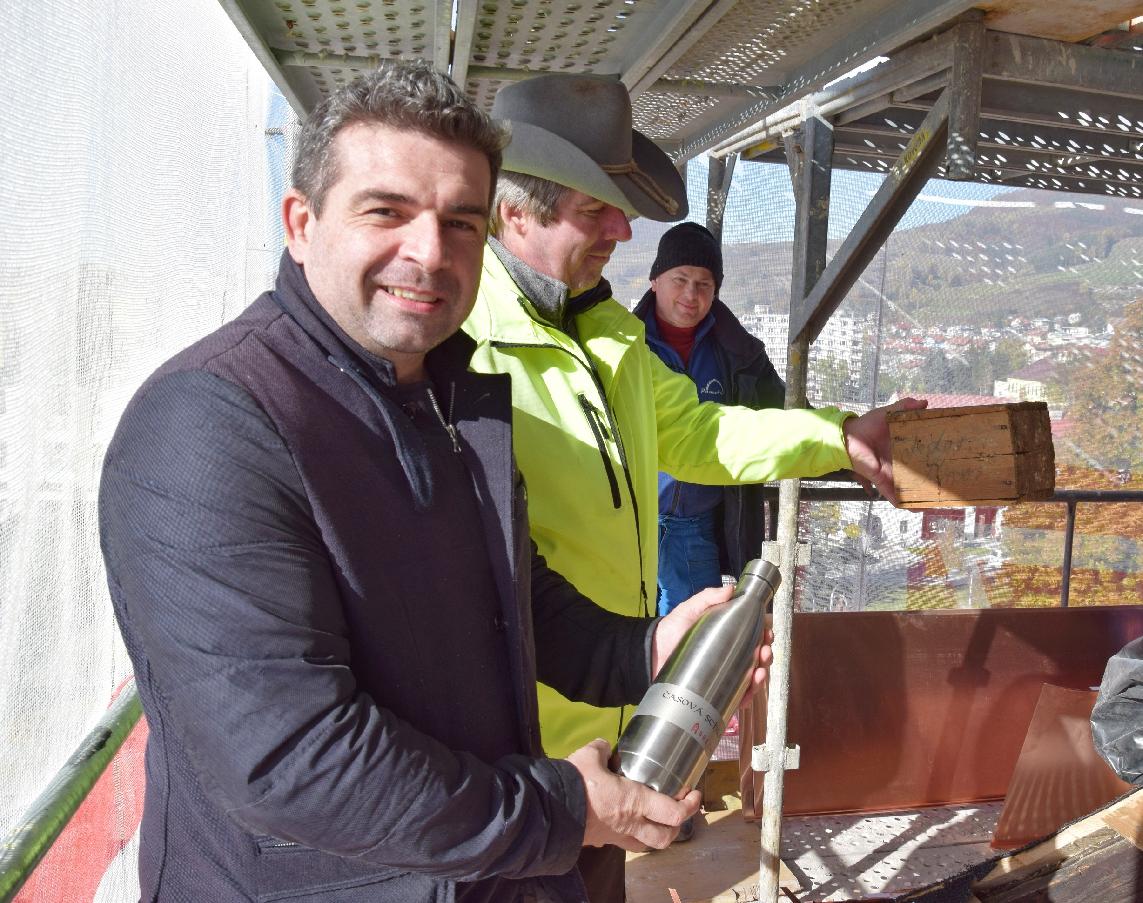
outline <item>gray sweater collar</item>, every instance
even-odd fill
[[[512,254],[498,239],[489,236],[488,243],[515,283],[529,300],[541,318],[551,325],[570,335],[575,336],[574,325],[567,312],[569,287],[559,280],[538,272]]]

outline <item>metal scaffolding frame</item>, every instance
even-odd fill
[[[829,118],[837,132],[834,167],[888,173],[946,89],[950,89],[948,156],[936,169],[937,177],[1025,187],[1143,199],[1143,53],[1136,49],[1111,49],[988,31],[979,15],[971,14],[945,32],[907,48],[883,63],[775,112],[712,150],[714,157],[740,152],[742,159],[781,162],[780,139],[809,114]]]
[[[336,0],[218,0],[300,116],[312,108],[332,89],[389,58],[425,58],[466,88],[473,99],[487,108],[502,84],[542,72],[590,73],[623,81],[631,93],[636,126],[681,162],[739,136],[876,56],[894,54],[972,10],[976,0],[594,0],[361,0],[350,5]],[[1069,41],[1084,40],[1116,27],[1140,11],[1137,0],[1085,0],[1071,4],[1030,4],[1023,0],[987,0],[984,22],[999,32]],[[1106,39],[1103,47],[1131,46],[1133,40]]]
[[[940,34],[908,47],[881,65],[830,86],[768,116],[712,151],[708,218],[720,224],[729,186],[714,179],[720,160],[785,160],[791,172],[796,206],[790,312],[786,408],[805,406],[809,347],[931,177],[1129,197],[1143,197],[1143,53],[989,32],[980,13],[972,10]],[[752,766],[764,773],[760,847],[759,901],[777,901],[784,771],[797,768],[799,748],[786,746],[800,480],[779,482],[779,527],[776,556],[785,579],[774,603],[775,661],[771,670],[765,745],[753,748]],[[827,266],[826,255],[830,178],[833,167],[886,172],[886,178]]]

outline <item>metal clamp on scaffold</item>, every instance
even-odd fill
[[[771,770],[771,758],[769,748],[764,745],[757,745],[752,747],[751,767],[755,772],[766,772]],[[784,771],[798,770],[800,766],[800,745],[795,744],[787,747],[783,750],[784,754],[782,767]]]
[[[762,543],[761,558],[780,567],[780,547],[778,541],[766,541]],[[795,559],[795,566],[809,566],[812,551],[810,542],[798,542],[796,546]]]

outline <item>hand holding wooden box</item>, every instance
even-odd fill
[[[1050,498],[1054,491],[1055,462],[1048,408],[1044,402],[1017,403],[893,412],[888,417],[893,459],[893,481],[902,508],[949,507],[989,504],[1005,504]]]

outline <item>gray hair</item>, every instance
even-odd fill
[[[452,80],[425,62],[386,61],[377,69],[357,78],[322,101],[311,113],[300,130],[292,178],[294,188],[304,196],[315,214],[319,216],[328,192],[340,176],[338,155],[332,147],[335,138],[343,129],[359,123],[376,124],[417,131],[432,137],[465,145],[483,153],[489,162],[492,187],[496,185],[503,149],[509,140],[506,131],[472,103]]]
[[[557,206],[570,189],[558,183],[538,177],[515,172],[506,171],[501,173],[495,189],[491,212],[490,231],[495,236],[500,236],[503,224],[499,212],[501,204],[506,204],[510,207],[521,211],[538,222],[540,226],[546,227],[555,221]]]

